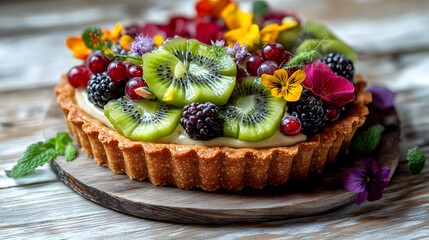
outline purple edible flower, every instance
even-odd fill
[[[348,171],[345,176],[343,180],[343,184],[346,189],[350,191],[355,193],[359,193],[356,199],[356,204],[359,205],[366,200],[373,201],[381,199],[384,188],[387,187],[389,181],[388,177],[390,173],[391,169],[387,167],[379,167],[375,161],[375,160],[369,157],[367,157],[362,159],[362,168],[354,168]]]
[[[223,40],[215,40],[217,41],[210,40],[212,45],[212,46],[223,47],[224,47],[225,43],[225,41]]]
[[[142,35],[143,34],[139,34],[131,44],[131,51],[136,53],[143,54],[152,51],[154,43],[153,39],[151,37]]]
[[[392,107],[393,107],[395,95],[393,92],[388,89],[384,87],[376,86],[371,86],[366,89],[366,90],[372,93],[373,97],[373,101],[371,105],[378,109],[382,110],[386,110]]]
[[[247,56],[248,56],[252,55],[246,50],[246,46],[245,45],[241,46],[240,45],[238,42],[235,42],[233,46],[234,47],[227,47],[226,50],[227,53],[233,56],[237,63],[239,62]]]

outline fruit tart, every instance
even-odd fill
[[[93,27],[85,29],[81,36],[71,36],[65,41],[75,57],[83,60],[83,64],[71,68],[55,89],[58,103],[63,111],[68,128],[85,154],[115,173],[124,174],[135,180],[147,180],[156,185],[172,185],[185,189],[198,188],[209,191],[221,189],[240,190],[244,188],[261,189],[268,185],[280,185],[292,180],[302,180],[312,175],[321,173],[327,163],[335,163],[339,152],[347,153],[356,130],[364,123],[368,110],[366,106],[371,100],[371,95],[365,91],[365,83],[354,71],[355,52],[323,25],[309,21],[304,21],[294,14],[273,12],[266,6],[264,11],[248,13],[239,9],[237,3],[226,0],[212,1],[217,5],[210,5],[207,0],[197,1],[195,17],[172,17],[167,24],[123,25],[118,23],[112,30]],[[200,8],[205,4],[210,7]]]

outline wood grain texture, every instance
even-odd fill
[[[388,86],[396,92],[396,107],[402,123],[402,154],[397,170],[381,200],[357,206],[353,204],[325,214],[271,222],[223,225],[219,226],[191,224],[170,223],[141,219],[110,210],[84,198],[60,182],[48,165],[17,181],[6,177],[5,170],[10,170],[29,144],[46,139],[43,118],[52,100],[52,86],[56,84],[60,75],[79,62],[71,58],[70,52],[64,45],[64,38],[71,34],[78,34],[84,26],[99,25],[110,28],[118,21],[125,23],[137,22],[141,23],[148,19],[163,21],[170,14],[191,12],[192,1],[154,1],[128,0],[124,3],[112,0],[31,0],[0,0],[0,56],[2,60],[0,66],[0,239],[7,239],[401,239],[429,239],[429,164],[416,176],[410,174],[405,157],[406,149],[418,144],[429,158],[429,70],[429,0],[389,0],[367,1],[343,0],[311,0],[305,1],[285,0],[269,0],[279,10],[297,11],[307,19],[319,20],[331,27],[336,34],[358,49],[359,54],[356,68],[371,84]]]
[[[132,181],[125,175],[115,175],[108,169],[97,165],[95,161],[80,151],[79,157],[72,163],[67,163],[63,157],[52,162],[52,166],[61,181],[86,198],[108,208],[139,217],[172,222],[187,223],[222,224],[230,223],[257,222],[315,215],[322,213],[353,203],[356,195],[342,188],[342,177],[345,170],[360,165],[358,160],[351,166],[345,166],[338,169],[335,168],[306,182],[299,182],[257,191],[251,190],[238,192],[226,191],[207,192],[196,190],[185,190],[167,186],[163,187],[155,186],[148,182]],[[384,134],[382,143],[377,151],[377,162],[392,169],[390,177],[394,174],[399,160],[401,143],[399,125],[399,120],[394,109],[382,115],[376,115],[374,110],[368,117],[367,125],[378,123],[386,124],[387,128]],[[56,119],[62,119],[63,115],[59,107],[51,107],[47,114],[46,119],[49,124],[46,128],[54,132],[61,131],[66,131],[65,123],[51,124]],[[345,156],[342,162],[347,163],[351,156]]]

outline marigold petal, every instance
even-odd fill
[[[83,45],[81,44],[85,45],[81,36],[71,36],[67,37],[66,41],[66,45],[69,49],[73,49],[74,46],[79,45]]]
[[[154,45],[159,46],[164,42],[164,37],[160,35],[156,35],[153,37],[154,43]]]
[[[116,23],[114,27],[112,31],[111,30],[110,39],[115,42],[119,39],[119,38],[123,29],[124,29],[123,25],[120,23]]]
[[[131,44],[134,40],[131,36],[127,35],[122,35],[119,41],[120,44],[125,50],[129,51],[131,47]]]
[[[111,40],[111,31],[109,29],[105,28],[102,29],[103,34],[102,39],[103,41],[110,40]]]
[[[242,43],[238,40],[240,39],[244,36],[246,35],[247,30],[243,28],[239,28],[239,29],[230,30],[230,31],[224,33],[224,37],[226,41],[228,46],[232,46],[237,40],[242,46]]]
[[[230,3],[223,9],[220,15],[223,18],[228,29],[233,30],[231,29],[244,28],[248,28],[252,25],[253,19],[253,15],[252,13],[248,13],[241,11],[235,3]]]
[[[72,52],[73,56],[76,58],[84,60],[90,55],[92,51],[83,44],[84,45],[77,45],[73,47]]]
[[[260,31],[261,37],[264,43],[272,43],[276,41],[278,37],[280,29],[278,24],[273,23],[266,26]]]

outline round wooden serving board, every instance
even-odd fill
[[[168,186],[155,186],[148,182],[130,180],[127,175],[118,175],[113,173],[107,168],[98,166],[94,160],[79,152],[78,157],[72,162],[66,162],[63,158],[59,158],[50,164],[60,179],[72,189],[86,198],[108,208],[138,217],[172,222],[206,224],[221,224],[243,222],[256,222],[314,215],[329,211],[355,202],[356,194],[349,192],[342,187],[342,178],[344,171],[352,165],[332,167],[320,176],[314,177],[304,182],[290,183],[282,186],[270,187],[263,190],[246,190],[238,192],[225,191],[207,192],[199,190],[184,190]],[[392,169],[391,178],[398,164],[400,153],[400,130],[399,121],[396,113],[393,109],[378,116],[369,116],[370,122],[374,119],[388,125],[383,135],[382,141],[377,150],[376,156],[377,162],[381,165],[388,166]],[[46,119],[48,124],[47,129],[51,135],[53,132],[66,129],[61,112],[55,104],[47,114]],[[357,161],[353,164],[357,166]]]

